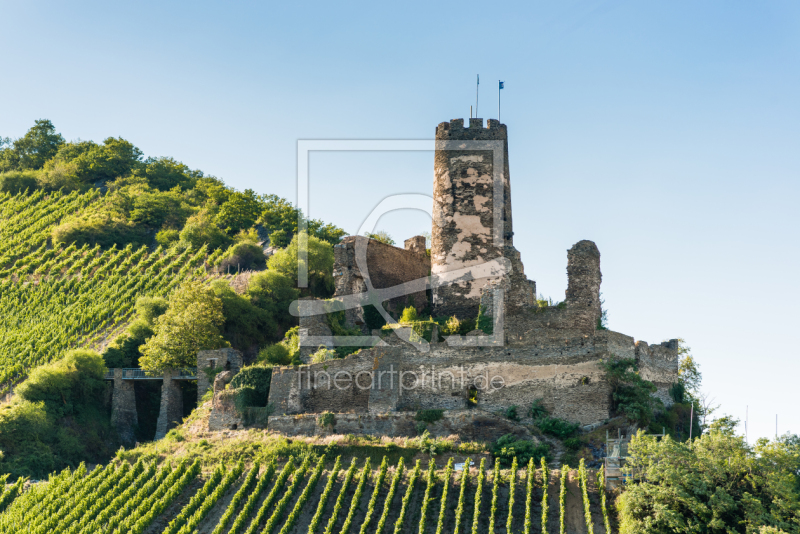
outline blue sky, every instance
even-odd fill
[[[800,4],[795,2],[693,1],[590,1],[495,3],[479,2],[373,3],[45,2],[0,2],[0,136],[20,137],[38,118],[50,118],[69,140],[123,136],[152,156],[169,155],[235,186],[296,199],[296,143],[298,139],[431,139],[436,123],[467,116],[475,98],[475,74],[481,74],[480,116],[497,117],[497,80],[504,79],[502,122],[508,124],[515,238],[528,273],[544,294],[560,300],[566,287],[566,250],[581,238],[595,240],[602,254],[603,290],[611,328],[655,344],[671,337],[684,337],[703,367],[705,388],[722,404],[722,411],[743,419],[749,405],[750,437],[773,435],[775,415],[779,414],[779,432],[800,432],[797,385],[800,374],[800,349],[794,338],[800,318],[799,230],[800,224]],[[319,153],[311,156],[310,215],[354,231],[382,196],[402,192],[431,193],[432,153]],[[400,242],[430,225],[421,213],[397,212],[379,222]]]

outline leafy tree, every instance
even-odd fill
[[[142,166],[142,152],[130,142],[121,138],[108,137],[101,146],[91,141],[83,141],[63,144],[58,150],[53,160],[46,166],[47,170],[54,169],[55,165],[73,163],[75,176],[84,183],[105,182],[129,175],[136,169]]]
[[[700,388],[702,381],[702,373],[700,372],[699,365],[691,354],[691,349],[685,345],[684,339],[678,339],[679,345],[678,351],[679,359],[679,379],[684,385],[687,392],[694,398],[700,393]]]
[[[180,240],[188,243],[197,248],[207,243],[209,250],[213,250],[226,246],[231,242],[231,238],[222,230],[217,226],[212,213],[209,209],[204,209],[189,218],[180,233]]]
[[[87,210],[80,214],[67,220],[54,228],[51,232],[52,238],[55,243],[63,243],[67,244],[74,243],[78,246],[99,244],[102,248],[109,247],[114,244],[123,245],[132,244],[137,247],[148,243],[148,239],[146,229],[129,222],[123,218],[114,215],[108,211],[102,209],[97,211]]]
[[[197,351],[222,348],[228,345],[221,335],[221,329],[225,322],[222,300],[215,294],[214,290],[198,282],[191,281],[184,284],[170,296],[168,310],[155,321],[155,333],[141,348],[140,366],[152,370],[158,370],[196,366]]]
[[[46,119],[35,120],[35,125],[21,138],[13,142],[13,148],[9,149],[12,153],[8,155],[8,162],[14,162],[15,168],[33,170],[40,169],[44,166],[45,162],[55,156],[59,148],[64,142],[63,137],[57,133],[52,122]]]
[[[169,191],[163,191],[144,189],[138,189],[136,194],[132,199],[132,204],[129,216],[129,220],[136,224],[141,224],[153,228],[164,227],[176,229],[182,227],[192,212],[192,208],[186,203],[178,187]]]
[[[153,188],[162,191],[168,191],[178,187],[185,190],[193,188],[197,182],[197,179],[203,176],[202,171],[192,171],[188,166],[169,157],[162,157],[158,158],[147,158],[142,165],[134,170],[135,175],[144,177],[149,185]]]
[[[234,234],[244,229],[252,227],[257,221],[262,209],[262,207],[256,194],[253,190],[248,189],[243,192],[235,192],[231,193],[226,201],[220,205],[217,215],[217,223],[226,228],[229,234]]]
[[[313,236],[307,236],[307,261],[309,292],[317,296],[327,297],[333,293],[333,272],[334,254],[332,245]],[[300,245],[300,235],[298,234],[292,240],[288,247],[275,253],[268,259],[268,268],[281,273],[291,278],[296,286],[298,273],[298,253]]]
[[[307,221],[307,225],[309,233],[322,240],[335,245],[346,235],[346,232],[342,229],[332,224],[328,223],[327,224],[315,219]]]
[[[252,276],[249,280],[247,293],[252,303],[257,306],[270,312],[281,329],[286,329],[296,324],[296,319],[291,316],[288,311],[291,303],[299,298],[300,293],[294,281],[289,276],[274,270],[268,270]]]
[[[375,233],[365,232],[365,236],[369,238],[385,244],[391,245],[395,245],[395,240],[385,231],[382,230]]]
[[[266,265],[266,258],[261,247],[250,242],[239,242],[228,249],[224,254],[220,265],[223,271],[230,266],[235,269],[245,270],[252,269],[264,269]]]
[[[222,332],[224,338],[234,347],[244,351],[262,345],[268,340],[273,339],[277,331],[277,327],[270,312],[253,304],[247,296],[238,295],[224,280],[218,280],[212,283],[214,294],[221,300],[225,319]]]
[[[28,190],[30,193],[38,187],[39,172],[35,171],[26,170],[24,171],[11,171],[0,174],[0,192],[15,194]]]
[[[642,379],[638,371],[638,365],[634,359],[611,359],[603,364],[607,380],[611,389],[612,410],[623,414],[629,419],[637,422],[644,426],[648,425],[651,421],[657,408],[662,405],[661,401],[652,395],[657,389],[653,383]]]
[[[269,346],[262,349],[258,354],[258,358],[259,362],[275,365],[299,365],[301,362],[299,356],[299,327],[296,326],[288,331],[284,339],[278,343]]]
[[[741,437],[727,432],[711,431],[690,442],[679,442],[667,437],[660,440],[640,433],[634,437],[629,447],[627,467],[637,480],[628,484],[618,500],[621,534],[705,533],[759,532],[761,527],[768,526],[790,532],[800,531],[800,495],[797,491],[797,473],[790,470],[797,467],[800,452],[793,442],[761,442],[753,451]]]

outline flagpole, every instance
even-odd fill
[[[479,74],[477,75],[476,94],[475,117],[477,118],[478,116],[478,112],[479,92]]]
[[[500,106],[501,100],[501,92],[502,88],[501,83],[503,82],[498,81],[498,122],[501,122],[500,116],[501,104]]]

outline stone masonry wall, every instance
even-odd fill
[[[405,249],[382,243],[363,236],[348,236],[335,246],[334,274],[336,286],[335,297],[364,293],[367,291],[367,278],[374,289],[384,289],[427,277],[430,273],[430,258],[426,253],[424,236],[416,236],[405,241]],[[390,299],[386,305],[387,310],[400,313],[410,302],[421,312],[428,304],[427,294],[424,288],[420,291]],[[347,324],[361,326],[365,332],[363,311],[360,307],[346,311]],[[361,271],[356,260],[357,247],[366,247],[366,273]]]
[[[670,387],[678,381],[678,374],[679,358],[678,351],[679,347],[677,338],[657,345],[649,345],[642,341],[636,343],[635,357],[637,361],[641,377],[654,383],[657,388],[656,396],[661,399],[667,407],[673,404],[669,391]]]
[[[203,369],[216,368],[221,367],[225,370],[232,371],[234,374],[240,370],[244,364],[241,352],[231,348],[223,348],[223,349],[199,351],[197,357],[198,376],[197,381],[197,385],[198,405],[207,391],[211,389],[212,385]]]
[[[135,443],[135,439],[134,430],[138,423],[134,386],[134,382],[130,380],[122,380],[122,368],[116,368],[114,372],[112,403],[111,420],[112,425],[116,428],[122,442],[127,445],[131,445]]]
[[[181,423],[183,416],[183,403],[182,394],[179,381],[172,378],[178,371],[166,370],[164,374],[162,385],[160,409],[156,427],[155,440],[162,439],[170,429],[174,428]]]
[[[290,436],[306,435],[311,436],[331,433],[399,437],[414,437],[418,435],[416,417],[416,412],[395,412],[384,414],[335,414],[333,428],[319,426],[316,414],[306,414],[287,416],[270,416],[268,424],[269,429]],[[477,441],[494,441],[505,434],[511,434],[523,439],[538,441],[526,428],[507,419],[478,409],[463,409],[444,413],[441,420],[427,425],[427,429],[433,437],[445,437],[456,435],[462,440]]]

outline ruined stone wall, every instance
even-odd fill
[[[594,334],[601,314],[600,295],[600,285],[602,277],[600,269],[600,254],[595,244],[590,241],[579,241],[568,252],[568,263],[567,267],[568,287],[565,293],[565,299],[559,306],[506,308],[507,313],[504,318],[506,341],[513,346],[523,346],[536,343],[538,339],[567,335],[574,336]]]
[[[243,427],[243,419],[236,409],[235,404],[236,390],[223,390],[215,394],[213,408],[209,414],[208,427],[209,431],[231,430],[235,430]]]
[[[161,399],[159,415],[157,420],[155,440],[162,439],[170,429],[174,428],[182,422],[183,414],[183,399],[179,381],[172,379],[178,371],[164,370],[161,394]]]
[[[213,387],[208,376],[203,369],[216,368],[221,367],[225,370],[231,371],[235,374],[244,366],[242,353],[232,348],[224,348],[215,350],[203,350],[198,352],[197,359],[198,374],[197,375],[197,384],[198,406],[204,394]]]
[[[326,411],[337,413],[356,412],[367,412],[370,393],[369,371],[372,367],[372,357],[358,354],[344,359],[337,359],[296,368],[292,367],[273,367],[268,404],[274,404],[276,414],[320,413]],[[356,387],[357,382],[363,387]]]
[[[418,433],[417,429],[416,412],[395,412],[383,414],[362,413],[358,414],[335,414],[333,427],[322,427],[317,423],[318,414],[305,414],[286,416],[270,416],[268,424],[268,429],[292,436],[303,435],[308,436],[328,434],[330,433],[398,437],[416,437]],[[477,441],[494,441],[506,434],[512,434],[521,439],[537,441],[524,426],[515,423],[503,417],[477,409],[463,409],[444,413],[441,420],[427,425],[427,429],[433,437],[445,437],[456,435],[462,440]]]
[[[122,368],[116,368],[114,374],[112,400],[111,423],[116,429],[123,444],[130,445],[135,443],[135,439],[134,430],[138,423],[134,386],[133,380],[122,380]]]
[[[604,380],[600,359],[609,357],[609,345],[623,343],[632,346],[632,339],[617,333],[599,332],[596,336],[582,337],[544,338],[527,347],[452,347],[439,342],[426,354],[407,346],[379,346],[344,359],[294,368],[275,368],[268,402],[276,404],[276,414],[318,413],[323,411],[384,413],[425,409],[459,410],[467,407],[471,386],[477,390],[477,407],[498,414],[514,404],[524,410],[536,400],[541,399],[554,416],[587,425],[609,418],[609,389]],[[336,372],[345,373],[359,381],[357,387],[352,381],[335,383]],[[315,379],[323,370],[330,379]]]
[[[668,408],[673,402],[669,392],[670,387],[678,381],[678,374],[679,358],[678,353],[679,343],[677,339],[673,339],[658,345],[649,346],[646,342],[640,341],[636,343],[635,357],[639,367],[640,376],[645,380],[652,381],[657,387],[656,396],[661,399]]]
[[[425,237],[416,236],[405,241],[403,249],[382,243],[363,236],[348,236],[335,246],[334,276],[336,285],[335,297],[363,293],[367,291],[366,279],[368,278],[374,288],[379,289],[388,288],[416,280],[428,277],[430,273],[431,262],[425,248]],[[424,288],[420,291],[416,291],[409,295],[389,299],[386,305],[387,310],[399,313],[411,302],[420,312],[429,305],[427,294]],[[364,326],[363,311],[360,307],[346,311],[348,325]],[[362,272],[356,261],[357,246],[366,247],[366,273]]]

